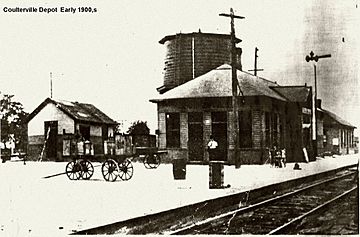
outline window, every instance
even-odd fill
[[[79,130],[82,137],[83,138],[86,140],[90,140],[90,126],[88,125],[79,125]]]
[[[228,142],[228,138],[227,129],[228,129],[227,124],[227,112],[223,111],[223,112],[218,111],[220,112],[211,112],[211,122],[212,120],[211,127],[211,132],[214,137],[214,138],[218,143],[217,152],[216,156],[218,157],[217,159],[226,161],[227,159]]]
[[[327,147],[327,143],[329,142],[327,142],[328,130],[327,129],[323,129],[323,146],[324,148]]]
[[[303,123],[306,124],[310,124],[311,122],[311,116],[307,114],[303,114]]]
[[[109,130],[107,125],[103,125],[102,128],[102,137],[105,141],[106,140],[110,137],[107,136],[109,135],[108,132]]]
[[[166,146],[169,148],[175,148],[180,147],[180,114],[178,113],[167,113],[166,116]]]
[[[251,111],[239,111],[239,144],[241,148],[251,148],[252,146],[252,116]]]

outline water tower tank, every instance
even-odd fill
[[[164,84],[157,89],[161,94],[175,87],[193,79],[210,71],[225,63],[231,64],[231,37],[227,34],[220,34],[195,32],[196,33],[169,35],[160,40],[159,43],[166,45],[166,51],[164,73]],[[238,66],[241,70],[240,51],[238,48],[237,63]],[[236,44],[242,41],[236,37]]]

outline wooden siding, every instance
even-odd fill
[[[184,149],[187,149],[188,147],[188,114],[186,113],[180,113],[180,147]]]
[[[233,138],[231,137],[233,114],[228,98],[207,98],[205,99],[192,99],[168,101],[162,103],[158,103],[159,142],[159,148],[166,149],[166,128],[165,113],[176,112],[180,113],[180,148],[167,149],[169,153],[169,159],[178,155],[177,159],[182,158],[187,159],[188,152],[186,142],[188,140],[187,113],[192,112],[203,112],[203,144],[206,149],[212,129],[211,112],[227,111],[228,150],[227,161],[233,165],[235,161],[234,156],[234,151],[235,143]],[[240,110],[252,110],[252,131],[253,147],[240,149],[239,153],[244,164],[250,163],[259,164],[268,161],[268,147],[265,147],[264,137],[265,131],[265,120],[264,115],[266,111],[270,113],[276,113],[277,125],[276,129],[279,142],[280,140],[280,120],[284,121],[283,127],[284,139],[284,143],[289,138],[288,127],[296,128],[298,133],[301,126],[299,119],[297,107],[295,106],[296,109],[290,110],[290,116],[296,116],[295,122],[290,118],[285,120],[285,103],[276,101],[266,97],[252,98],[246,97],[245,103],[241,103]],[[302,161],[302,146],[298,144],[297,152],[299,153],[296,159]],[[209,160],[208,153],[204,148],[204,163]],[[286,126],[285,121],[292,125]]]
[[[253,110],[252,114],[253,118],[252,131],[253,147],[255,148],[259,148],[262,147],[263,141],[263,129],[262,125],[263,123],[262,114],[260,110]]]
[[[165,149],[166,147],[166,114],[162,112],[160,113],[158,113],[158,125],[159,131],[158,140],[159,144],[158,145],[160,149]]]
[[[44,135],[44,121],[58,121],[58,130],[59,134],[63,134],[64,129],[66,133],[74,133],[74,120],[57,108],[56,108],[55,104],[49,103],[32,119],[29,121],[28,126],[28,134],[29,136],[40,135]]]

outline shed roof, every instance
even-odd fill
[[[227,97],[232,96],[232,82],[231,65],[225,64],[205,74],[185,83],[170,90],[160,95],[156,98],[149,100],[152,102],[158,102],[171,99],[190,98],[220,97]],[[284,101],[287,99],[272,89],[272,87],[279,86],[277,83],[250,74],[239,70],[237,70],[237,77],[241,91],[243,96],[265,96]]]
[[[311,87],[303,86],[279,86],[275,87],[272,87],[272,89],[279,93],[289,101],[292,102],[307,102],[311,92]]]
[[[324,113],[325,114],[331,118],[334,122],[339,124],[342,125],[353,128],[357,128],[356,127],[343,119],[337,115],[327,110],[323,109],[322,110]]]
[[[88,122],[93,123],[113,125],[117,124],[117,123],[100,110],[93,105],[85,103],[73,102],[62,100],[55,100],[47,97],[28,117],[28,121],[35,117],[46,105],[50,103],[54,104],[57,108],[75,120],[78,121]]]

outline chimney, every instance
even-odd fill
[[[321,105],[321,99],[317,99],[316,104],[316,108],[322,109],[320,108],[322,108]]]
[[[242,70],[241,58],[242,52],[242,48],[238,48],[237,46],[236,51],[236,68],[240,70]]]

